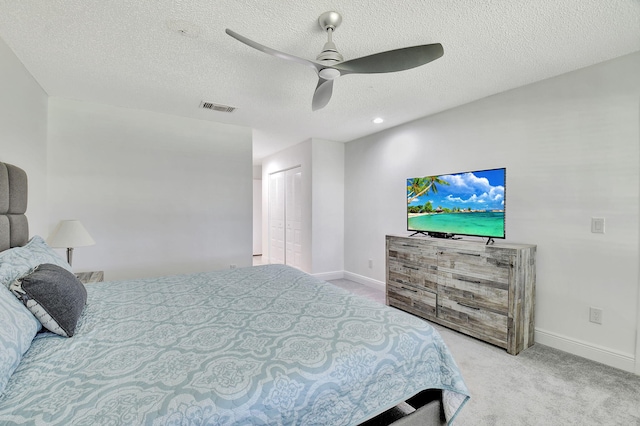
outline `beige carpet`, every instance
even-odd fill
[[[440,326],[434,325],[442,335],[462,372],[472,397],[455,420],[455,426],[496,426],[611,425],[640,426],[640,376],[629,373],[594,362],[545,346],[537,344],[515,356],[509,355],[502,349]],[[371,299],[384,302],[384,292],[347,280],[333,280],[334,284]]]
[[[447,343],[462,372],[472,397],[455,421],[455,426],[514,425],[640,425],[640,376],[629,373],[597,363],[545,346],[537,344],[515,356],[510,355],[501,349],[440,326],[436,326]]]

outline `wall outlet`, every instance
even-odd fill
[[[230,264],[230,269],[236,269],[236,264]]]
[[[603,316],[603,312],[602,308],[590,307],[589,314],[589,321],[593,323],[600,324],[602,324]]]
[[[605,232],[605,218],[600,218],[592,217],[591,220],[591,232],[594,233],[599,233],[604,234]]]
[[[368,266],[370,269],[373,268],[373,261],[374,260],[370,259],[368,261]]]

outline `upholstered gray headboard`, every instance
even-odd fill
[[[27,176],[25,171],[15,166],[0,162],[0,251],[17,246],[22,246],[27,243],[29,234],[28,223],[25,213],[27,208],[28,191]]]

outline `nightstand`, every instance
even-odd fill
[[[90,272],[84,272],[76,273],[75,276],[84,284],[100,282],[104,281],[104,271],[92,271]]]

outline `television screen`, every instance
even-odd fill
[[[505,196],[506,168],[411,178],[407,179],[407,230],[438,236],[467,235],[494,238],[505,238]]]

